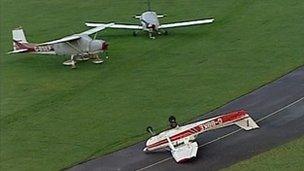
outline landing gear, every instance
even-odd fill
[[[68,60],[64,62],[63,61],[63,65],[66,65],[71,66],[72,69],[75,69],[76,67],[76,62],[74,58],[76,56],[72,55],[71,56],[70,60]]]
[[[157,31],[157,34],[160,35],[168,35],[168,31],[166,30],[161,29]]]
[[[86,61],[90,59],[92,59],[92,62],[95,64],[100,64],[104,62],[104,60],[100,58],[101,57],[97,54],[92,54],[88,55],[82,55],[84,56],[76,55],[78,56],[74,55],[71,55],[71,58],[68,60],[64,62],[63,61],[63,65],[71,66],[72,69],[75,69],[76,67],[76,61]],[[105,50],[106,59],[109,59],[108,53]]]
[[[154,39],[155,39],[154,34],[153,36],[153,32],[149,32],[149,38]]]
[[[106,57],[104,58],[109,59],[109,56],[107,51],[105,51],[105,53]]]
[[[166,30],[165,29],[163,34],[165,35],[168,35],[168,31]]]
[[[147,133],[148,131],[153,137],[155,134],[155,133],[152,127],[150,126],[149,125],[146,129]]]
[[[138,34],[138,32],[137,31],[133,31],[133,35],[135,38]]]
[[[76,63],[74,59],[74,55],[71,55],[71,61],[72,61],[71,65],[72,63],[71,68],[74,69],[76,68]]]
[[[86,61],[90,59],[86,56],[78,56],[74,58],[76,59],[74,60],[79,61]]]
[[[92,62],[96,64],[100,64],[104,62],[102,59],[101,60],[98,54],[94,54],[92,55],[94,59]]]
[[[177,127],[178,126],[176,120],[177,119],[173,116],[170,116],[168,120],[169,122],[169,124],[172,129]]]
[[[168,31],[166,30],[161,29],[158,33],[160,35],[168,35]]]

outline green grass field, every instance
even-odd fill
[[[303,137],[288,143],[276,148],[256,156],[248,160],[243,161],[232,166],[226,169],[223,170],[228,171],[244,171],[242,170],[251,171],[298,171],[303,170],[304,163],[303,158],[304,160],[304,147],[303,149],[304,141],[304,137]]]
[[[12,49],[11,31],[14,27],[22,25],[26,32],[28,41],[39,43],[85,30],[84,20],[102,21],[137,22],[132,16],[143,12],[146,8],[145,0],[72,0],[52,0],[48,1],[34,0],[1,0],[0,46],[1,50],[1,119],[0,123],[1,133],[0,170],[56,170],[73,165],[83,160],[108,153],[133,144],[148,137],[145,131],[146,126],[151,125],[160,130],[167,126],[167,117],[173,113],[180,122],[185,122],[226,103],[259,87],[304,64],[304,42],[303,38],[304,30],[303,0],[227,0],[223,1],[201,0],[152,0],[153,9],[168,16],[161,21],[167,22],[214,16],[216,20],[214,24],[203,26],[170,30],[168,36],[161,36],[154,40],[148,39],[146,35],[133,37],[131,31],[119,30],[106,30],[98,36],[110,42],[110,60],[103,65],[95,65],[90,62],[78,64],[78,69],[73,70],[60,64],[69,57],[29,55],[8,55],[4,53]]]

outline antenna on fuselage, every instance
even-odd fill
[[[147,0],[148,10],[149,11],[151,11],[151,4],[150,0]]]

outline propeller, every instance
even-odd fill
[[[150,24],[150,23],[142,19],[141,20],[144,24],[145,22],[146,28],[151,29],[154,31],[155,31],[155,25],[154,24]]]

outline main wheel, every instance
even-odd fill
[[[176,122],[176,118],[174,116],[170,116],[168,120],[169,120],[170,123]]]
[[[174,116],[170,116],[168,120],[169,120],[170,127],[172,128],[176,128],[177,126],[176,118]]]
[[[136,37],[137,36],[137,32],[135,31],[133,31],[133,36]]]
[[[152,127],[150,126],[149,125],[146,129],[147,132],[153,135],[154,135],[154,131]]]

